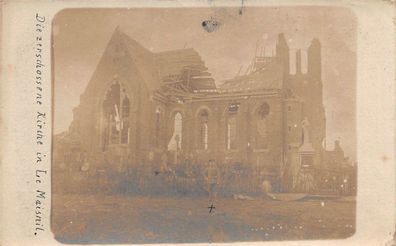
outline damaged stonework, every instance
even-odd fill
[[[351,165],[337,141],[334,151],[327,151],[323,146],[326,136],[326,122],[323,101],[321,73],[321,46],[319,40],[313,39],[307,51],[308,63],[308,73],[302,73],[300,50],[296,56],[296,74],[289,74],[289,48],[283,34],[279,34],[276,46],[276,53],[272,56],[255,56],[248,71],[217,86],[199,54],[193,48],[153,53],[116,28],[85,91],[81,96],[80,105],[73,110],[73,120],[68,131],[55,136],[53,165],[54,171],[53,186],[54,192],[116,193],[121,192],[156,194],[187,192],[194,194],[205,193],[207,184],[204,173],[209,163],[215,163],[218,173],[217,183],[220,195],[241,194],[256,195],[267,192],[296,192],[324,194],[356,194],[356,165]]]

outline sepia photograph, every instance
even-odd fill
[[[242,7],[117,8],[76,8],[64,9],[57,13],[52,22],[52,93],[51,230],[56,240],[66,244],[87,244],[212,243],[344,239],[353,236],[356,230],[357,158],[356,121],[357,21],[351,9],[331,6]]]

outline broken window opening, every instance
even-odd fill
[[[129,99],[125,94],[122,103],[122,107],[121,114],[122,118],[121,123],[121,143],[124,144],[128,144],[129,142],[130,126],[129,122],[130,108],[130,103]]]
[[[126,90],[122,88],[119,82],[115,80],[106,93],[105,98],[102,105],[102,142],[103,144],[102,149],[103,151],[107,150],[109,144],[125,144],[129,143],[129,131],[130,133],[129,118],[130,106],[129,99],[126,93]]]
[[[168,150],[174,150],[172,151],[179,150],[180,150],[182,146],[181,147],[182,139],[182,116],[180,112],[177,112],[174,117],[174,127],[172,137],[169,143],[168,144]]]
[[[231,103],[228,108],[228,114],[231,115],[237,114],[239,109],[239,103]]]

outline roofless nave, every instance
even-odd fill
[[[153,184],[156,170],[180,170],[180,177],[187,177],[212,161],[221,169],[224,176],[245,173],[246,179],[241,178],[238,187],[232,188],[233,184],[221,184],[223,190],[235,189],[253,193],[261,192],[263,182],[271,192],[339,192],[339,183],[345,184],[341,192],[354,192],[354,172],[337,141],[334,151],[327,151],[322,146],[326,132],[326,122],[323,101],[321,70],[321,46],[319,40],[313,39],[307,50],[307,73],[301,73],[301,55],[299,50],[296,55],[296,74],[290,74],[289,48],[283,34],[279,34],[276,46],[276,53],[273,57],[256,56],[249,73],[238,76],[217,87],[202,59],[194,49],[184,49],[153,53],[118,29],[114,33],[101,58],[85,91],[81,96],[80,105],[73,111],[74,117],[68,131],[56,137],[54,163],[58,175],[69,177],[79,174],[86,190],[101,185],[116,187],[114,178],[105,184],[90,182],[100,176],[116,173],[120,179],[130,179],[129,174],[140,172],[145,188]],[[54,184],[55,190],[63,190],[60,177],[58,186]]]

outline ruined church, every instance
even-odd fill
[[[326,136],[326,123],[322,89],[321,45],[318,39],[313,39],[307,50],[307,72],[301,72],[301,51],[296,52],[296,61],[290,61],[289,47],[283,34],[278,35],[275,54],[255,56],[248,72],[228,80],[221,84],[216,84],[199,54],[193,48],[158,52],[152,52],[121,31],[116,28],[86,88],[80,98],[80,105],[73,110],[73,121],[67,131],[55,137],[53,162],[54,174],[60,177],[55,182],[62,182],[62,172],[64,180],[73,178],[75,183],[80,182],[87,186],[95,186],[98,176],[112,174],[126,177],[131,171],[141,167],[145,170],[139,177],[146,177],[144,182],[149,182],[151,176],[164,165],[176,170],[178,166],[203,166],[212,160],[225,175],[238,175],[234,170],[246,168],[250,171],[246,176],[249,182],[257,180],[255,189],[265,182],[270,192],[310,192],[326,188],[325,182],[334,182],[334,177],[342,183],[352,182],[353,175],[346,170],[352,168],[337,141],[334,151],[326,151],[323,146]],[[296,63],[296,73],[290,73],[290,62]],[[114,179],[109,178],[107,182],[112,183]]]

